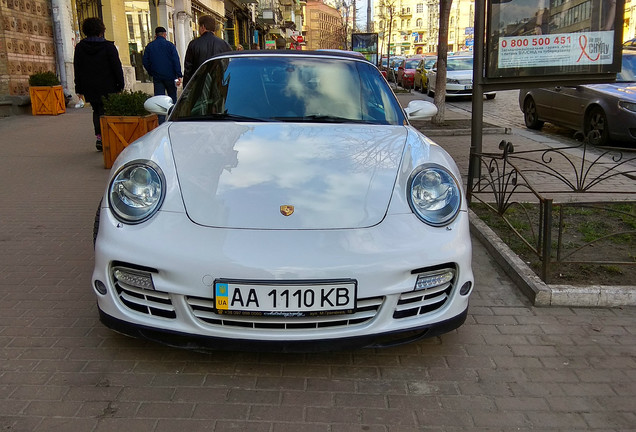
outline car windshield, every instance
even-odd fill
[[[270,55],[223,57],[206,62],[197,72],[176,105],[171,116],[171,121],[196,121],[207,120],[316,122],[387,124],[402,125],[405,120],[401,109],[385,80],[376,68],[368,62],[342,58],[331,58],[322,56]]]
[[[447,71],[473,70],[473,57],[459,58],[455,58],[449,57],[447,64]]]
[[[408,69],[415,69],[420,61],[419,59],[414,59],[410,60],[407,60],[406,63],[405,68]]]
[[[621,72],[617,76],[617,82],[636,82],[636,53],[632,54],[623,53],[622,60],[622,68]]]
[[[427,70],[432,68],[435,64],[437,59],[436,58],[433,58],[425,60],[424,67]]]

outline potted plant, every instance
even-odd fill
[[[114,161],[124,148],[137,139],[158,126],[158,118],[156,114],[150,114],[144,107],[144,102],[152,96],[142,91],[125,91],[112,94],[103,99],[105,114],[101,116],[100,120],[102,139],[104,162],[105,168],[111,168]]]
[[[32,115],[57,115],[66,112],[66,99],[60,82],[56,74],[50,71],[40,72],[34,74],[29,77],[29,92],[31,103]]]

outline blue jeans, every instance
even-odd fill
[[[167,93],[172,99],[173,103],[176,103],[177,97],[177,87],[174,80],[161,80],[154,78],[153,79],[154,95],[164,95]],[[165,120],[165,116],[158,116],[158,121],[161,125]]]

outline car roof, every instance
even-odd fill
[[[310,57],[322,57],[326,56],[333,57],[337,57],[353,59],[360,61],[367,61],[362,54],[358,53],[353,54],[347,51],[341,50],[284,50],[243,50],[239,51],[230,51],[219,54],[211,58],[228,57],[233,57],[268,56],[287,56]]]
[[[331,49],[319,49],[315,51],[337,53],[346,53],[356,57],[365,58],[364,54],[360,53],[361,52],[347,50]]]

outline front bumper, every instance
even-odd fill
[[[184,213],[160,212],[144,224],[129,226],[118,223],[107,208],[102,208],[96,247],[93,283],[102,319],[108,326],[127,334],[159,339],[158,335],[176,335],[191,342],[169,344],[180,346],[207,346],[218,350],[243,345],[256,348],[253,341],[261,341],[259,349],[306,345],[306,349],[313,350],[319,347],[349,346],[355,340],[359,347],[371,345],[388,335],[417,331],[406,339],[435,335],[461,325],[466,312],[473,281],[470,238],[467,213],[463,212],[446,228],[434,228],[424,224],[411,214],[388,215],[380,225],[363,229],[337,230],[256,230],[218,229],[194,225]],[[354,314],[319,318],[273,317],[235,317],[215,314],[213,281],[220,278],[268,281],[354,279],[357,283],[358,308]],[[143,270],[152,274],[154,288],[146,290],[130,289],[115,279],[112,268],[120,266]],[[453,282],[429,292],[415,291],[415,284],[418,274],[443,267],[455,271]],[[95,287],[103,283],[102,295]]]
[[[426,338],[438,336],[451,331],[459,327],[464,323],[467,316],[467,309],[456,317],[431,325],[419,328],[392,333],[346,338],[303,341],[274,341],[231,339],[187,334],[132,324],[108,315],[100,309],[100,320],[107,327],[119,333],[132,337],[149,340],[173,347],[205,352],[214,351],[287,352],[316,352],[350,350],[366,348],[384,348],[413,342]]]

